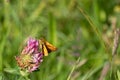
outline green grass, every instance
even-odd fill
[[[45,57],[43,62],[40,66],[39,71],[31,73],[28,77],[32,80],[99,80],[102,74],[102,71],[105,66],[106,62],[112,63],[110,68],[103,78],[105,80],[119,80],[119,69],[120,65],[119,60],[120,62],[119,56],[120,48],[118,47],[117,53],[114,57],[113,61],[111,61],[112,55],[112,49],[113,45],[114,33],[115,29],[119,28],[120,24],[119,25],[120,17],[120,9],[119,0],[111,0],[107,1],[103,0],[92,0],[94,1],[86,0],[1,0],[0,3],[0,80],[27,80],[20,75],[18,66],[15,60],[15,56],[19,55],[22,49],[26,39],[30,36],[37,38],[45,38],[49,42],[56,46],[59,49],[55,52],[49,54],[49,56]]]

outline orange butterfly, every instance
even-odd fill
[[[42,39],[39,40],[40,47],[42,50],[43,55],[44,53],[44,56],[48,56],[48,53],[52,52],[57,50],[57,48],[42,38]]]

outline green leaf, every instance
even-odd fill
[[[18,74],[19,75],[20,74],[18,70],[17,69],[9,68],[5,68],[4,71],[8,73],[14,74]]]
[[[117,72],[118,80],[120,80],[120,73],[118,69]]]
[[[0,73],[0,80],[3,80],[3,76],[1,72]]]

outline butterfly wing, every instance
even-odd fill
[[[45,45],[43,43],[42,47],[42,51],[44,55],[44,56],[48,56],[48,51]]]
[[[40,46],[41,49],[42,47],[42,51],[44,55],[44,56],[48,56],[48,52],[49,53],[53,51],[57,50],[57,48],[42,38],[42,39],[39,40]]]
[[[49,42],[45,41],[45,45],[48,51],[49,54],[51,52],[57,50],[57,48],[51,44]]]

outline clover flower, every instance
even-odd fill
[[[39,46],[39,41],[35,39],[31,38],[29,38],[27,42],[27,44],[23,49],[19,56],[15,57],[19,67],[22,69],[20,70],[24,70],[28,72],[32,72],[38,69],[40,65],[40,64],[43,60],[43,53],[40,51]]]

